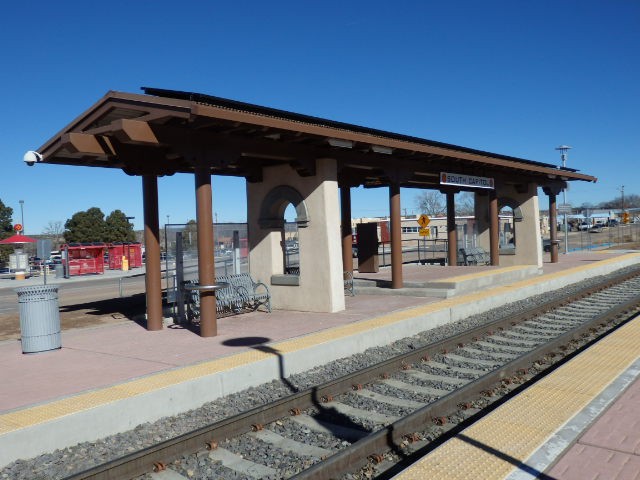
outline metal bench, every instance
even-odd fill
[[[349,292],[350,296],[355,296],[355,294],[353,272],[349,271],[344,271],[343,274],[344,288],[345,292]]]
[[[270,294],[268,287],[263,282],[255,282],[248,273],[216,276],[216,284],[227,284],[227,286],[217,289],[215,294],[216,298],[216,309],[218,314],[223,315],[228,315],[257,310],[261,306],[265,306],[268,312],[271,313]],[[200,293],[196,290],[187,290],[187,316],[190,321],[200,317]],[[197,283],[195,280],[184,282],[188,285],[193,285]]]
[[[483,249],[479,247],[473,247],[466,249],[460,249],[460,253],[462,254],[463,260],[464,265],[470,266],[471,265],[486,265],[490,264],[490,255]]]

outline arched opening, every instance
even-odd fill
[[[300,275],[299,237],[298,232],[297,213],[293,204],[289,203],[286,208],[284,214],[284,220],[283,227],[281,231],[281,242],[283,257],[283,273],[290,275]]]
[[[500,254],[515,254],[517,243],[516,225],[523,220],[521,210],[519,206],[513,199],[507,198],[502,198],[498,200],[499,208],[499,246]]]

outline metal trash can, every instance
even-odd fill
[[[64,278],[64,265],[60,264],[56,264],[55,267],[55,278]]]
[[[41,285],[18,288],[14,290],[18,294],[22,349],[23,353],[37,353],[61,348],[61,336],[60,317],[58,303],[58,285]]]

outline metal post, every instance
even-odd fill
[[[147,330],[162,330],[163,324],[161,273],[159,234],[158,196],[157,179],[156,175],[144,175],[142,178],[143,188],[144,234],[146,253],[146,264],[145,285],[147,301]]]
[[[341,213],[341,224],[343,272],[353,272],[353,241],[351,221],[351,203],[350,186],[342,186],[340,189]]]
[[[198,242],[198,268],[199,282],[201,286],[212,286],[215,282],[215,275],[214,254],[211,175],[210,168],[206,165],[200,164],[195,167],[196,207]],[[200,291],[200,336],[205,337],[217,336],[217,325],[216,302],[214,291]]]
[[[24,224],[24,216],[23,214],[24,200],[19,200],[19,202],[21,210],[21,216],[22,234],[26,234],[26,232]]]
[[[492,190],[490,193],[489,206],[490,228],[490,262],[492,266],[499,266],[499,213],[497,195],[496,191]]]
[[[457,266],[457,233],[455,213],[455,209],[454,192],[446,192],[447,225],[448,260],[448,266]]]
[[[567,154],[568,150],[572,148],[572,147],[565,145],[560,146],[555,149],[561,152],[562,168],[566,168],[566,164]],[[564,215],[565,249],[564,254],[568,254],[569,250],[568,243],[568,223],[566,209]],[[563,204],[567,205],[566,188],[561,191],[563,191]]]
[[[549,192],[549,211],[550,233],[550,251],[551,263],[558,263],[558,254],[557,231],[557,216],[556,201],[556,197],[555,193]]]
[[[401,231],[401,217],[400,188],[397,183],[393,183],[389,188],[390,202],[391,244],[391,249],[392,289],[403,288],[402,267],[402,254]]]

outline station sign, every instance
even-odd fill
[[[440,185],[451,185],[475,188],[494,189],[494,179],[489,177],[482,177],[460,174],[454,173],[440,172]]]
[[[14,231],[19,232],[20,232],[24,229],[23,228],[22,224],[18,224],[20,223],[16,224],[15,224],[13,228],[14,228]]]
[[[572,210],[572,208],[571,204],[558,204],[556,208],[557,212],[561,214],[571,214]]]

